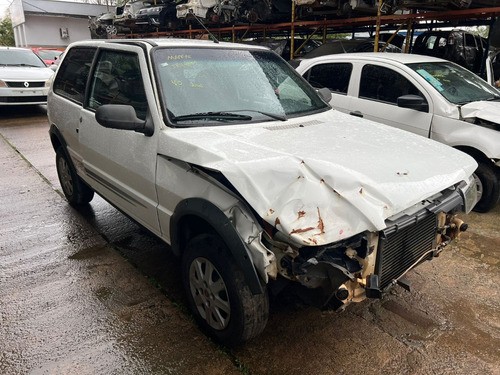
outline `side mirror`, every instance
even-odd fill
[[[95,116],[97,122],[104,127],[114,129],[127,130],[131,130],[142,133],[148,136],[152,136],[154,129],[147,120],[138,119],[134,108],[130,105],[108,104],[100,106],[96,111]]]
[[[397,98],[397,103],[398,107],[406,108],[415,110],[423,112],[428,112],[429,108],[428,104],[425,100],[425,99],[420,96],[416,95],[404,95]]]
[[[321,89],[317,89],[317,91],[321,98],[327,103],[329,103],[332,98],[332,94],[330,90],[327,88],[319,88]]]

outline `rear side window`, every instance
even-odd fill
[[[403,95],[417,95],[425,98],[423,94],[407,79],[397,72],[391,69],[379,66],[367,64],[363,67],[360,82],[359,98],[363,98],[385,102],[393,104],[397,104],[397,98]]]
[[[138,58],[137,54],[116,51],[104,50],[99,55],[95,70],[92,76],[90,90],[88,107],[95,110],[101,105],[110,104],[116,104],[131,105],[135,110],[138,118],[145,119],[147,111],[147,101]]]
[[[465,34],[465,43],[467,47],[471,47],[476,48],[476,42],[475,37],[471,34]]]
[[[82,105],[84,98],[86,85],[90,69],[97,48],[71,48],[68,52],[59,69],[53,85],[53,91],[57,94],[63,96],[76,102]]]
[[[348,63],[328,63],[317,65],[312,68],[306,73],[305,77],[313,87],[320,88],[326,87],[335,93],[347,94],[348,87],[352,70],[352,64]]]

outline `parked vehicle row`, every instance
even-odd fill
[[[470,211],[478,199],[473,173],[478,165],[471,156],[444,144],[332,109],[328,103],[332,95],[329,89],[315,90],[278,55],[264,47],[173,38],[152,40],[125,40],[77,42],[70,46],[58,69],[48,99],[48,117],[59,179],[66,198],[75,208],[90,203],[95,192],[166,242],[181,259],[181,274],[190,309],[202,329],[218,341],[233,346],[258,335],[268,323],[268,297],[288,289],[284,286],[294,283],[308,293],[309,302],[323,308],[343,309],[351,303],[381,296],[396,284],[406,285],[403,277],[413,267],[438,255],[466,226],[456,214]]]
[[[291,2],[286,0],[156,0],[134,0],[117,7],[114,12],[104,14],[90,19],[90,28],[100,38],[119,33],[130,32],[137,33],[160,30],[169,30],[188,27],[194,16],[200,19],[209,26],[239,23],[262,23],[285,22],[291,20]],[[307,0],[293,0],[296,6],[296,15],[301,19],[318,19],[342,17],[352,17],[362,15],[375,15],[378,10],[378,2],[366,0],[331,0],[327,1]],[[469,0],[392,0],[383,2],[381,9],[382,14],[391,14],[398,10],[417,9],[425,10],[448,9],[464,9],[475,4]]]

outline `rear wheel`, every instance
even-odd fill
[[[261,333],[267,324],[269,306],[267,293],[253,295],[246,283],[242,272],[236,265],[231,254],[221,239],[215,235],[203,234],[190,240],[184,253],[182,266],[183,282],[190,308],[201,328],[218,342],[230,346],[235,346]]]
[[[59,180],[64,194],[69,203],[76,206],[86,204],[92,200],[94,195],[94,191],[80,179],[69,160],[64,150],[61,147],[56,150],[56,166]]]
[[[479,165],[474,174],[478,191],[479,200],[474,209],[474,211],[483,213],[488,211],[493,208],[499,199],[500,193],[500,187],[498,179],[494,169],[491,165],[482,162],[478,162]]]
[[[118,30],[116,26],[111,24],[106,26],[106,32],[108,36],[113,36],[117,34],[118,32]]]

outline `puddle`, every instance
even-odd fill
[[[415,311],[411,311],[402,306],[395,301],[389,300],[381,305],[387,310],[399,316],[409,322],[427,331],[433,331],[439,327],[437,323],[430,319]]]

